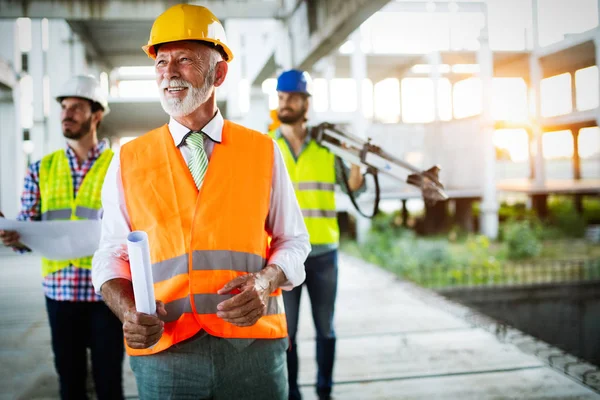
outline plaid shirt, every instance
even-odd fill
[[[43,281],[44,293],[48,298],[59,301],[84,301],[89,302],[102,301],[102,297],[96,294],[92,285],[91,270],[79,268],[72,265],[46,276]],[[41,221],[41,200],[39,182],[40,165],[42,161],[38,161],[29,166],[24,183],[24,188],[21,200],[22,207],[17,219],[24,221]],[[108,146],[107,141],[100,141],[88,154],[87,160],[80,166],[75,153],[68,145],[65,150],[71,169],[74,192],[72,196],[76,196],[84,178],[100,155]]]

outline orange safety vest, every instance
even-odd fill
[[[198,192],[191,174],[166,125],[124,145],[120,152],[121,172],[125,200],[132,230],[141,230],[148,233],[155,294],[156,299],[165,302],[167,313],[164,332],[159,342],[151,348],[141,350],[126,348],[129,355],[145,355],[158,353],[204,329],[211,335],[226,338],[259,338],[270,339],[287,337],[287,330],[281,288],[271,294],[265,315],[251,327],[238,327],[216,317],[216,305],[234,295],[218,295],[217,291],[237,276],[259,271],[267,265],[269,253],[268,236],[265,226],[269,210],[274,157],[273,140],[267,136],[225,120],[222,135],[222,142],[215,145],[201,190]]]

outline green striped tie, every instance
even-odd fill
[[[204,142],[206,139],[206,135],[201,132],[193,132],[186,138],[186,143],[189,147],[191,151],[191,156],[188,162],[188,166],[197,187],[199,190],[203,182],[208,165],[208,159],[204,147]]]

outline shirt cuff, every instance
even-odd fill
[[[289,250],[280,250],[274,252],[269,259],[268,264],[274,264],[280,267],[288,280],[280,288],[284,290],[289,291],[303,283],[306,276],[305,274],[304,263],[298,261],[298,257],[294,254],[290,254]]]
[[[92,283],[96,293],[101,295],[101,288],[104,283],[110,280],[120,278],[132,281],[129,261],[117,256],[112,255],[108,257],[98,251],[97,250],[92,262]]]

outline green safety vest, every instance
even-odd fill
[[[298,202],[301,209],[310,238],[311,244],[318,245],[337,244],[339,240],[339,229],[337,221],[335,198],[335,184],[336,180],[335,163],[335,155],[326,148],[319,145],[311,139],[296,161],[284,138],[282,137],[277,138],[276,131],[272,131],[268,134],[275,140],[279,147],[295,190]]]
[[[73,189],[72,174],[68,159],[64,150],[59,150],[44,157],[41,162],[39,180],[42,220],[67,220],[100,219],[101,201],[101,191],[106,173],[113,156],[113,150],[106,149],[95,162],[84,178],[76,197],[73,199]],[[83,258],[68,260],[50,260],[42,257],[42,273],[43,277],[72,265],[79,268],[91,269],[92,255]]]

